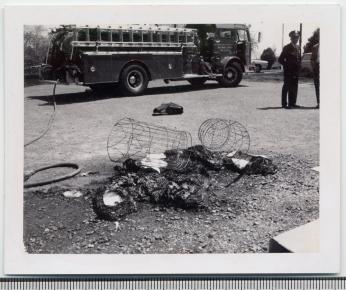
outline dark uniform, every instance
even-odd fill
[[[299,46],[292,43],[285,46],[284,47],[281,54],[278,59],[279,63],[283,65],[284,73],[284,83],[282,89],[282,107],[294,107],[296,106],[298,87],[298,82],[300,66],[301,61],[300,52]],[[296,32],[292,32],[288,35],[291,37],[298,34]],[[288,103],[287,100],[287,94],[288,96]]]

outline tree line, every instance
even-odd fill
[[[45,62],[47,56],[49,44],[49,40],[47,31],[45,27],[40,25],[35,26],[26,26],[24,30],[24,67],[27,68],[34,66],[39,65]]]

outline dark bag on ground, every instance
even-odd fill
[[[153,111],[153,115],[155,116],[160,115],[167,115],[182,114],[183,112],[183,107],[177,104],[170,102],[171,103],[166,103],[162,104],[154,109]]]

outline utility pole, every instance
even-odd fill
[[[300,54],[301,57],[302,53],[302,35],[303,29],[302,31],[303,27],[302,29],[302,23],[300,23],[300,36],[299,40]]]

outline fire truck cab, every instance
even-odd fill
[[[206,80],[215,80],[224,86],[237,86],[241,80],[246,65],[250,63],[251,45],[248,28],[244,25],[214,25],[215,30],[207,35],[206,39],[201,43],[196,29],[178,28],[166,26],[146,25],[95,27],[86,26],[80,27],[70,25],[61,27],[49,33],[51,40],[46,64],[41,67],[41,75],[43,79],[58,80],[68,83],[75,82],[95,89],[106,84],[114,84],[119,83],[128,94],[137,95],[143,93],[147,87],[149,80],[162,79],[166,81],[186,80],[195,86],[201,86]]]

